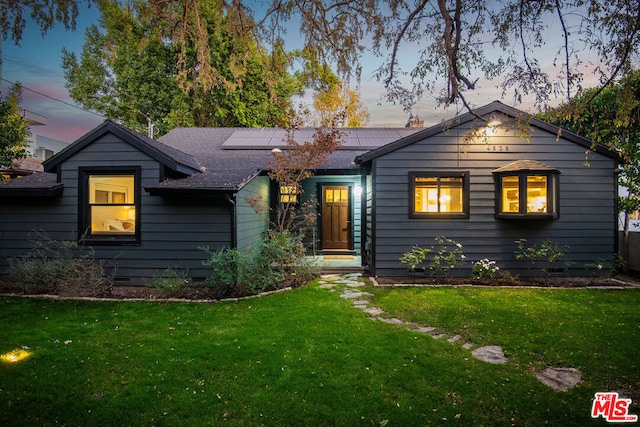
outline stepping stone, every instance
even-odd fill
[[[430,333],[435,331],[436,329],[435,327],[425,326],[420,326],[416,328],[415,331],[421,333]]]
[[[341,295],[342,298],[353,299],[359,298],[365,296],[372,296],[372,294],[367,292],[354,292],[349,290],[345,290]]]
[[[404,321],[401,320],[396,318],[386,318],[378,317],[378,320],[388,324],[394,324],[398,325],[400,324],[404,324]]]
[[[574,368],[558,368],[550,367],[536,374],[536,378],[544,384],[558,391],[566,391],[575,386],[581,382],[581,372]]]
[[[447,335],[445,334],[435,334],[431,336],[435,339],[440,339],[445,337]]]
[[[364,311],[365,312],[373,316],[378,316],[384,312],[382,309],[375,307],[368,307],[370,308],[365,308]]]
[[[343,281],[342,284],[349,287],[361,287],[366,285],[362,282],[352,281]]]
[[[321,288],[328,289],[332,289],[337,285],[334,283],[321,283],[320,286]]]
[[[493,345],[495,346],[487,346],[481,347],[473,351],[472,354],[475,357],[486,362],[494,364],[503,364],[507,362],[506,358],[501,347]]]
[[[475,345],[475,343],[469,342],[466,343],[461,346],[465,349],[470,349],[474,347]]]
[[[353,302],[354,306],[362,306],[362,308],[364,308],[368,306],[369,302],[368,300],[354,300]]]
[[[463,337],[460,335],[456,335],[446,340],[449,341],[447,342],[454,343],[460,340]]]
[[[358,281],[356,280],[362,276],[362,274],[360,273],[355,273],[351,274],[346,274],[341,276],[344,280],[353,281]]]

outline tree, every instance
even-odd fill
[[[327,161],[329,156],[342,145],[342,133],[334,126],[322,127],[315,130],[311,141],[296,142],[296,132],[304,121],[298,115],[293,121],[291,127],[287,129],[286,144],[282,150],[275,150],[268,168],[270,179],[276,182],[280,191],[280,196],[276,204],[275,220],[273,225],[278,233],[291,233],[302,225],[309,225],[315,222],[316,216],[315,200],[297,206],[301,199],[302,191],[302,181],[314,175],[315,171]]]
[[[229,32],[245,35],[252,34],[266,45],[286,40],[288,23],[300,23],[297,32],[311,61],[332,64],[348,83],[348,76],[359,78],[361,54],[369,48],[382,59],[376,75],[386,86],[388,100],[400,103],[407,111],[426,93],[437,93],[436,99],[444,106],[459,102],[472,111],[472,106],[467,100],[467,91],[476,90],[483,79],[501,78],[503,95],[512,89],[514,99],[519,102],[525,94],[534,96],[539,107],[549,104],[554,96],[562,96],[567,102],[580,92],[584,76],[594,71],[604,87],[626,73],[637,58],[640,41],[640,3],[634,0],[616,0],[605,2],[598,0],[507,0],[498,2],[451,0],[273,0],[268,6],[240,0],[228,1],[218,0],[217,7],[233,18]],[[207,30],[199,24],[200,2],[189,0],[150,0],[145,10],[149,19],[167,18],[169,32],[175,39],[192,42],[202,63],[210,52],[203,43]],[[539,58],[552,56],[554,68],[550,72]],[[201,68],[202,79],[216,76],[216,70]],[[593,52],[598,58],[591,65],[580,56]],[[232,56],[242,55],[237,50]]]
[[[218,73],[216,82],[203,83],[194,72],[204,66],[196,60],[196,53],[191,46],[179,45],[165,38],[160,30],[163,25],[142,19],[137,11],[115,0],[98,1],[101,14],[100,24],[88,27],[80,60],[74,53],[64,50],[63,67],[71,96],[85,107],[98,111],[108,117],[120,120],[129,127],[141,131],[152,122],[160,135],[177,126],[242,126],[253,127],[270,126],[288,120],[292,109],[290,99],[293,94],[300,92],[300,84],[286,71],[288,58],[279,47],[269,55],[263,55],[254,40],[235,40],[225,30],[226,17],[221,17],[215,8],[206,9],[201,5],[200,24],[208,27],[208,43],[215,48],[208,57],[209,67],[215,67]],[[229,53],[241,49],[245,56],[240,64]],[[269,78],[278,80],[270,89],[264,83]],[[236,68],[242,68],[242,79],[236,79]],[[267,68],[273,74],[267,77]]]
[[[296,133],[307,120],[303,115],[298,114],[292,119],[287,131],[283,149],[274,149],[272,158],[267,168],[269,178],[275,182],[278,188],[278,195],[274,215],[271,217],[271,209],[265,205],[260,195],[244,199],[258,215],[269,215],[271,229],[277,233],[290,235],[303,229],[314,225],[317,218],[317,200],[313,197],[302,203],[303,186],[302,182],[315,174],[315,170],[325,164],[331,154],[335,152],[343,143],[343,134],[334,126],[316,128],[311,141],[297,142]]]
[[[625,78],[604,88],[593,88],[585,91],[572,102],[547,111],[539,116],[544,120],[558,125],[564,128],[591,138],[595,144],[600,144],[619,153],[624,161],[619,178],[619,184],[627,188],[628,194],[619,199],[619,209],[624,214],[622,254],[626,259],[628,251],[630,215],[640,210],[640,70],[633,70]],[[575,111],[581,111],[580,115],[576,116]]]
[[[30,133],[26,122],[19,112],[18,103],[19,105],[21,89],[19,85],[15,85],[7,97],[0,97],[0,166],[8,167],[12,167],[14,161],[27,156],[26,150]]]
[[[33,21],[39,26],[43,36],[56,22],[60,23],[68,30],[75,30],[79,8],[78,7],[80,3],[91,4],[91,0],[86,0],[82,2],[75,0],[3,0],[3,4],[0,8],[0,27],[2,31],[2,38],[6,40],[9,36],[17,46],[21,40],[26,23],[25,15],[28,14]]]
[[[370,117],[367,108],[363,105],[358,93],[344,86],[340,83],[335,83],[326,88],[316,92],[314,98],[314,110],[317,117],[312,125],[321,127],[328,126],[332,123],[336,123],[337,127],[347,127],[356,128],[365,127]]]

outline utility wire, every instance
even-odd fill
[[[88,113],[90,113],[102,118],[103,116],[93,111],[87,110],[83,108],[65,101],[55,98],[43,93],[29,88],[20,84],[20,87],[31,92],[45,97],[54,101],[56,101],[66,105]],[[1,80],[11,85],[15,85],[16,83],[7,80],[3,78]]]

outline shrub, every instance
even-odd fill
[[[462,245],[454,240],[441,236],[435,238],[436,242],[440,244],[440,248],[436,252],[429,266],[429,268],[433,275],[440,275],[447,277],[452,270],[464,264],[465,257],[462,251]]]
[[[516,241],[518,248],[515,252],[517,260],[523,261],[529,269],[533,268],[537,262],[542,262],[545,266],[541,271],[547,276],[558,271],[560,263],[566,267],[570,266],[570,262],[563,260],[568,249],[567,245],[560,245],[548,239],[538,244],[527,245],[527,239],[520,239]]]
[[[479,279],[488,279],[493,278],[495,274],[499,271],[499,267],[497,266],[495,261],[491,261],[486,258],[476,262],[473,267],[472,272],[474,278]]]
[[[290,286],[297,286],[307,282],[317,275],[317,270],[305,257],[301,236],[294,236],[284,233],[269,232],[269,237],[258,242],[248,251],[226,248],[212,251],[207,248],[201,248],[209,254],[209,258],[203,261],[203,265],[212,267],[214,275],[206,279],[211,286],[219,288],[221,297],[231,294],[236,296],[249,295],[254,295],[264,291],[278,289]]]
[[[154,277],[152,281],[148,283],[148,286],[157,289],[164,297],[179,297],[183,296],[190,282],[187,271],[181,271],[170,268],[167,268],[161,276]]]
[[[432,253],[432,248],[423,248],[419,246],[415,245],[412,246],[412,250],[403,254],[399,261],[407,266],[407,270],[411,273],[415,273],[419,271],[424,271],[426,267],[419,267],[425,260],[428,254]]]
[[[40,291],[51,292],[62,295],[79,296],[102,296],[110,294],[112,287],[112,279],[106,272],[104,262],[96,260],[93,248],[85,248],[81,242],[66,240],[57,241],[52,239],[44,231],[34,232],[29,236],[35,235],[35,239],[31,239],[32,250],[24,256],[10,260],[10,274],[15,282],[23,287],[34,285],[38,287]]]
[[[434,238],[440,245],[439,247],[423,248],[416,245],[412,246],[412,250],[404,254],[399,261],[407,266],[408,271],[412,273],[429,269],[432,276],[442,276],[447,277],[452,270],[464,264],[465,257],[462,251],[462,245],[454,240],[442,236]],[[419,267],[426,260],[429,254],[434,254],[426,267]]]

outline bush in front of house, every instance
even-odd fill
[[[497,266],[495,261],[492,261],[487,258],[475,262],[472,269],[473,278],[478,279],[489,279],[493,278],[495,274],[499,271],[499,267]]]
[[[541,270],[546,277],[550,276],[554,273],[558,273],[562,272],[572,264],[565,259],[569,246],[560,244],[549,239],[545,240],[540,243],[530,243],[525,239],[520,239],[515,241],[518,247],[515,252],[517,260],[522,261],[530,272],[533,273],[533,270],[537,265],[542,267]]]
[[[465,256],[462,249],[462,244],[443,236],[435,237],[435,239],[439,246],[435,247],[425,248],[416,245],[412,246],[412,250],[403,254],[399,261],[407,266],[408,272],[413,273],[429,270],[432,276],[437,277],[448,277],[453,270],[463,265],[465,261]],[[421,266],[431,254],[433,254],[426,266]]]
[[[28,292],[51,293],[68,296],[106,296],[110,294],[113,284],[112,279],[106,272],[104,262],[96,260],[93,248],[85,248],[82,243],[74,240],[55,240],[49,237],[46,232],[38,231],[30,234],[32,250],[21,257],[10,259],[10,274],[14,282],[21,286]]]
[[[182,297],[186,294],[190,281],[187,270],[180,270],[172,268],[166,268],[162,274],[155,277],[146,285],[156,290],[160,296],[168,298],[177,298]]]
[[[203,261],[203,265],[211,267],[214,274],[206,279],[210,286],[218,287],[220,297],[253,295],[267,291],[280,289],[291,286],[298,286],[307,282],[318,274],[318,269],[306,258],[301,236],[270,231],[269,237],[258,242],[249,250],[244,250],[232,248],[225,248],[213,251],[206,247],[201,248],[209,254],[209,258]]]

